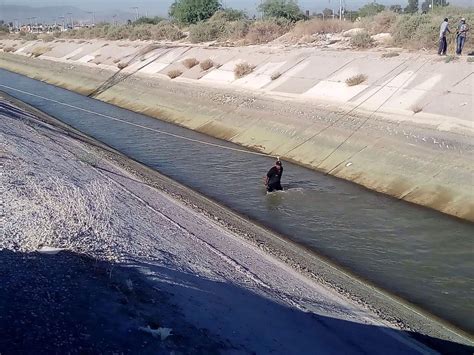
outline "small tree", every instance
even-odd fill
[[[390,11],[397,13],[401,13],[402,12],[402,8],[400,4],[399,6],[398,4],[396,5],[392,5],[389,7]]]
[[[422,3],[421,8],[422,12],[427,12],[434,9],[431,9],[431,8],[432,3],[434,7],[441,7],[448,6],[449,4],[449,2],[442,0],[432,0],[426,0]]]
[[[147,24],[151,24],[155,25],[163,21],[164,21],[164,19],[160,17],[156,16],[154,17],[141,17],[135,21],[134,20],[133,25]]]
[[[291,21],[295,22],[300,20],[304,18],[304,16],[296,1],[292,0],[266,0],[259,5],[259,10],[263,13],[264,17],[269,18],[284,18]]]
[[[404,12],[407,13],[414,13],[418,12],[419,5],[419,1],[417,0],[408,0],[408,5],[405,7]]]
[[[333,10],[328,8],[325,8],[322,13],[324,18],[328,18],[333,16]]]
[[[186,24],[194,24],[201,21],[206,20],[213,16],[215,12],[221,8],[220,4],[218,0],[176,0],[171,6],[169,10],[169,14],[172,18],[181,23]]]
[[[374,2],[365,5],[359,9],[359,15],[362,17],[373,16],[380,12],[381,12],[385,9],[384,5]]]

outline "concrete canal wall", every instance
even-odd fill
[[[381,52],[331,51],[300,48],[254,46],[234,48],[194,47],[144,42],[60,41],[45,43],[0,40],[2,47],[11,53],[0,53],[0,67],[97,98],[114,104],[273,155],[278,156],[362,185],[368,188],[469,220],[474,221],[473,100],[474,63],[468,62],[465,57],[448,62],[436,56],[408,53],[385,58]],[[191,68],[186,68],[186,59],[194,59],[201,63],[209,59],[215,65],[204,71],[199,64]],[[239,63],[249,64],[253,72],[237,79],[234,70]],[[350,87],[345,80],[361,74],[365,80]],[[168,75],[173,69],[182,72],[178,78],[170,79]]]

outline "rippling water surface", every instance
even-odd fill
[[[28,103],[113,147],[131,157],[198,191],[316,251],[327,256],[366,279],[472,332],[474,328],[474,306],[471,298],[474,293],[474,269],[473,246],[474,226],[435,212],[371,192],[355,185],[286,162],[283,176],[285,192],[266,195],[261,179],[273,163],[273,159],[226,150],[178,139],[57,104],[43,99],[0,87],[4,91]],[[231,147],[236,146],[172,125],[9,72],[0,70],[0,84],[8,86],[145,126]]]

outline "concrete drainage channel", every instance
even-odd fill
[[[417,310],[411,306],[407,306],[403,301],[399,300],[384,293],[375,288],[367,287],[365,283],[360,282],[353,276],[340,271],[338,268],[334,268],[332,263],[324,262],[324,259],[316,258],[311,250],[312,248],[310,244],[307,249],[302,249],[300,246],[289,241],[284,237],[278,237],[264,228],[257,227],[222,207],[194,192],[177,184],[153,171],[125,158],[119,154],[109,151],[108,154],[117,159],[134,171],[140,174],[151,183],[176,195],[180,196],[189,203],[195,206],[199,206],[219,220],[223,223],[229,223],[226,225],[237,229],[249,239],[260,246],[267,251],[277,255],[288,263],[302,272],[311,276],[319,280],[324,280],[333,287],[368,304],[375,305],[387,319],[409,329],[418,330],[422,333],[435,337],[468,344],[469,342],[461,336],[456,335],[439,323],[423,316],[423,312]],[[330,209],[329,200],[324,200],[325,189],[334,191],[343,188],[343,195],[349,193],[352,199],[357,198],[361,198],[362,189],[357,189],[351,192],[349,187],[353,185],[342,183],[338,187],[334,181],[327,186],[328,182],[323,183],[320,179],[315,186],[311,185],[311,180],[316,174],[310,171],[311,177],[304,179],[308,175],[303,174],[304,169],[289,165],[289,171],[293,170],[294,174],[290,173],[288,179],[293,182],[294,186],[287,186],[295,189],[296,196],[296,200],[300,205],[302,196],[297,186],[306,184],[307,189],[304,194],[312,194],[315,190],[319,189],[317,195],[319,200],[318,204],[323,204]],[[186,160],[176,155],[176,151],[180,151],[186,147],[173,147],[169,146],[170,142],[160,141],[159,149],[154,150],[152,155],[156,156],[156,152],[160,152],[161,158],[154,163],[159,170],[179,180],[180,170],[174,171],[169,170],[169,162],[174,155],[174,165],[179,164],[183,164],[188,166]],[[382,201],[382,206],[389,209],[388,213],[394,213],[394,210],[389,207],[391,202],[400,207],[400,211],[406,208],[411,209],[407,214],[418,213],[422,214],[415,216],[416,221],[420,218],[428,218],[427,222],[431,223],[436,220],[441,216],[435,213],[396,202],[374,194],[368,194],[376,199],[372,201]],[[295,218],[295,214],[289,213],[289,219],[285,220],[284,209],[291,210],[291,197],[289,200],[285,194],[283,199],[270,200],[263,198],[262,200],[266,205],[262,207],[268,210],[272,218],[277,217],[285,221],[289,221]],[[252,160],[249,166],[245,165],[245,160],[240,157],[236,151],[237,155],[230,157],[221,155],[222,153],[217,154],[220,159],[225,159],[225,161],[236,161],[242,171],[250,172],[253,177],[247,180],[242,178],[241,186],[246,186],[248,182],[254,183],[257,177],[253,176],[254,172],[250,167],[264,165],[270,163],[270,160],[263,158],[255,158],[259,161]],[[181,151],[192,161],[203,161],[203,159],[197,159],[198,155],[202,157],[202,152],[200,148],[194,147],[190,147],[189,151]],[[37,101],[29,103],[39,106],[45,111],[53,114],[60,119],[66,119],[58,114],[61,110]],[[338,241],[333,239],[328,242],[340,245],[340,250],[349,249],[350,254],[353,254],[357,249],[362,247],[344,245],[344,240]],[[441,224],[460,223],[456,224],[457,228],[466,228],[466,233],[469,233],[471,225],[466,225],[454,220],[444,217]],[[202,176],[198,176],[199,171],[210,172],[209,167],[202,167],[196,166],[192,168],[192,176],[196,177],[198,181],[203,181]],[[78,117],[77,112],[69,111],[65,113],[72,119],[68,123],[76,126],[84,117]],[[345,228],[345,233],[342,228],[337,231],[344,237],[350,236],[349,228],[350,229],[357,225],[346,216],[348,225]],[[333,215],[325,221],[321,218],[316,222],[327,226],[341,220]],[[119,150],[123,151],[128,155],[135,155],[128,150],[134,145],[132,137],[129,136],[119,140],[129,139],[131,144]],[[368,277],[351,265],[345,265],[341,260],[337,260],[337,256],[331,255],[336,261],[353,270],[358,274],[362,274],[366,278],[371,279],[370,275]],[[387,274],[397,274],[397,271],[391,271],[386,269],[381,272],[381,276],[385,278]],[[255,193],[255,191],[243,189],[241,188],[238,193],[243,194],[248,198],[248,193]],[[220,200],[224,203],[235,209],[229,201],[222,201],[222,197],[214,195],[215,199]],[[233,201],[236,195],[234,190],[225,189],[230,193],[230,200]],[[204,186],[191,186],[210,195]],[[219,174],[216,175],[214,165],[213,178],[219,184]],[[115,147],[113,142],[108,141],[102,137],[96,137]],[[80,96],[74,96],[67,102],[75,102]],[[378,220],[384,220],[385,216],[371,216]],[[169,153],[162,150],[167,146],[173,151]],[[374,255],[365,257],[365,260],[374,260]],[[265,220],[256,216],[256,219],[268,225]],[[142,161],[146,160],[144,156],[138,157],[133,157]],[[341,199],[341,196],[330,195],[331,198]],[[239,212],[249,215],[249,211],[242,210]],[[108,111],[117,109],[107,105]],[[143,131],[136,131],[143,139]],[[291,230],[295,230],[295,224],[289,226]],[[256,191],[257,196],[262,197],[259,193],[260,187]],[[217,187],[214,185],[209,187],[214,191]],[[304,244],[303,240],[293,239],[296,241]],[[189,185],[194,185],[189,181],[183,181]],[[46,91],[51,90],[59,90],[49,87]],[[84,123],[90,127],[91,121]],[[294,236],[284,232],[284,234],[294,238]],[[40,90],[44,96],[46,90]],[[364,205],[368,202],[366,200],[360,204]],[[317,244],[324,241],[317,239]],[[400,219],[396,215],[391,218]],[[361,216],[353,216],[356,220]],[[157,124],[155,120],[148,121]],[[210,139],[207,137],[198,137],[204,139]],[[148,161],[146,165],[153,166]],[[159,138],[153,137],[154,142]],[[114,136],[116,140],[121,137]],[[301,178],[298,183],[297,176]],[[315,199],[310,201],[315,204]],[[91,109],[95,109],[89,105],[87,105]],[[123,114],[124,110],[118,110]],[[165,126],[169,129],[173,126]],[[186,132],[189,134],[196,134],[191,132]],[[208,158],[211,154],[205,154]],[[220,162],[216,166],[222,166]],[[227,176],[225,170],[223,176]],[[314,216],[312,210],[310,216]],[[59,97],[62,95],[55,92]],[[64,92],[69,96],[71,93]],[[344,202],[339,199],[338,203]],[[377,250],[373,248],[372,253]],[[98,142],[92,141],[95,145]],[[347,256],[343,255],[342,260]],[[108,123],[109,131],[111,127]],[[318,232],[323,233],[323,229]],[[98,103],[100,106],[105,104]],[[94,135],[90,131],[89,134]],[[308,215],[304,218],[308,219]],[[272,226],[275,229],[279,229]]]

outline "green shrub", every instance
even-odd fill
[[[383,11],[385,9],[385,5],[379,4],[375,2],[371,2],[363,6],[359,9],[359,16],[362,17],[374,16],[379,13]]]
[[[294,0],[265,0],[258,6],[259,10],[263,13],[265,18],[283,18],[288,20],[294,22],[298,21],[304,18],[304,16],[296,1]]]
[[[195,24],[202,21],[209,19],[211,17],[219,10],[220,6],[219,0],[176,0],[171,6],[169,11],[169,15],[174,19],[180,23],[187,24]]]
[[[357,33],[351,37],[350,42],[351,46],[355,47],[356,48],[368,48],[372,46],[374,42],[370,35],[366,32],[365,31]]]
[[[228,8],[230,9],[222,9],[217,11],[209,20],[212,21],[218,21],[222,20],[229,21],[233,21],[246,20],[247,16],[244,11]]]
[[[436,41],[436,39],[439,35],[439,24],[430,30],[428,29],[433,26],[431,23],[431,16],[426,16],[418,14],[414,14],[412,15],[403,15],[398,18],[393,29],[392,34],[395,44],[412,48],[421,48],[428,42]],[[417,42],[421,40],[418,44]]]
[[[165,19],[161,17],[156,16],[154,17],[141,17],[137,20],[132,23],[132,25],[142,25],[146,24],[153,25],[159,24],[160,22],[165,21]]]

